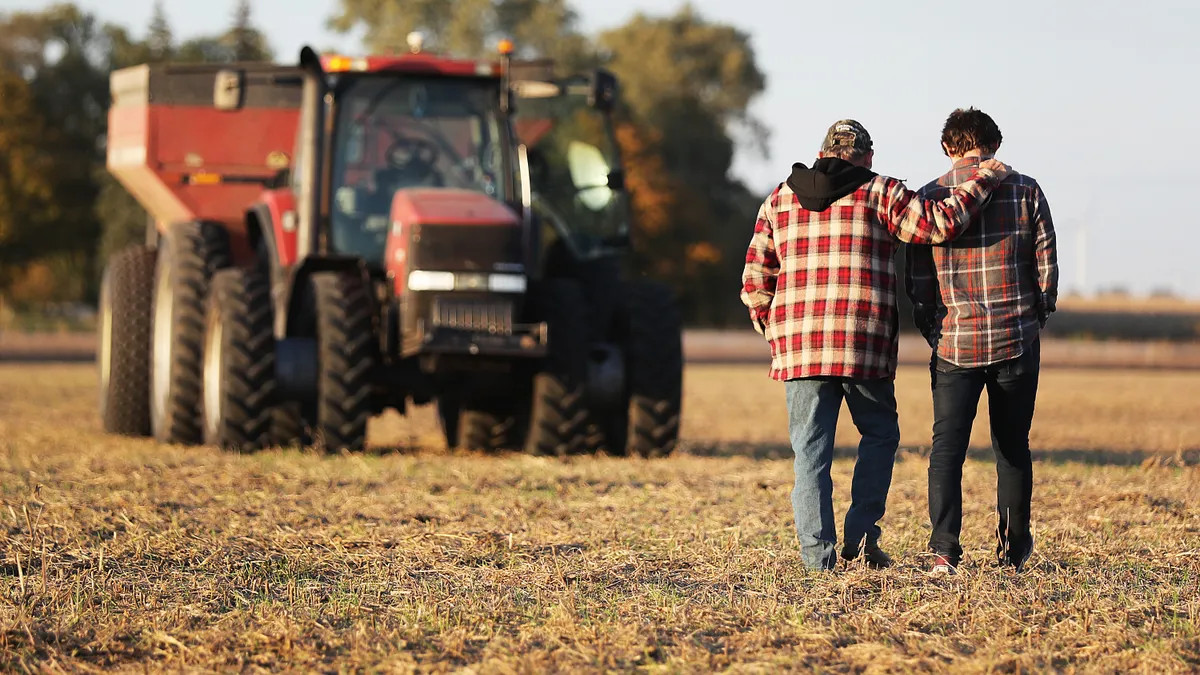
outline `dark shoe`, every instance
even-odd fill
[[[1012,567],[1017,574],[1023,572],[1026,564],[1030,558],[1034,549],[1034,539],[1031,533],[1029,540],[1028,546],[1021,551],[1014,551],[1010,548],[1009,550],[1000,552],[1000,565],[1003,567]]]
[[[872,543],[867,543],[862,552],[856,548],[845,547],[841,554],[842,558],[847,561],[853,561],[858,559],[861,555],[870,569],[885,569],[889,567],[893,564],[891,557],[876,544]]]
[[[957,574],[957,561],[953,560],[950,556],[936,554],[934,560],[933,565],[930,571],[931,575],[941,575],[952,576]]]

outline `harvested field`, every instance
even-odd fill
[[[883,541],[900,563],[885,573],[851,565],[834,576],[802,571],[787,504],[791,478],[781,386],[766,380],[763,366],[690,366],[687,375],[685,449],[679,456],[659,462],[595,457],[563,461],[512,455],[490,457],[444,451],[429,411],[419,410],[407,426],[391,415],[375,422],[371,455],[325,457],[288,450],[241,456],[101,436],[97,431],[92,365],[8,365],[0,367],[0,671],[172,670],[267,671],[674,672],[816,670],[827,672],[1196,672],[1200,665],[1200,539],[1200,372],[1046,370],[1032,439],[1038,454],[1034,509],[1038,548],[1028,573],[1013,577],[988,564],[995,480],[984,422],[975,432],[981,452],[966,466],[964,543],[970,557],[958,579],[926,578],[925,461],[931,407],[923,368],[904,368],[899,379],[904,450],[897,465]],[[844,511],[852,459],[834,464],[839,513]],[[848,449],[856,440],[847,418],[837,440]]]

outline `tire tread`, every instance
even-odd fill
[[[168,236],[160,239],[160,245],[172,247],[171,256],[175,262],[173,277],[174,308],[170,373],[170,382],[162,425],[157,431],[158,440],[163,443],[193,445],[203,441],[203,431],[201,419],[202,363],[209,287],[214,273],[231,265],[227,234],[220,225],[206,222],[189,222],[173,225]]]
[[[629,283],[626,288],[625,309],[628,324],[627,363],[627,380],[630,394],[626,446],[627,454],[650,458],[664,457],[673,453],[677,447],[680,431],[683,362],[682,345],[682,322],[679,308],[668,286],[656,282],[640,281]]]
[[[586,354],[589,325],[586,299],[579,283],[558,278],[538,286],[534,298],[540,315],[549,322],[550,354],[545,368],[533,377],[532,401],[526,452],[537,455],[563,456],[584,454],[589,450],[587,428],[590,421],[586,388]]]
[[[327,452],[357,452],[365,449],[367,424],[374,411],[372,379],[378,362],[378,347],[369,292],[362,279],[351,273],[323,272],[312,276],[316,309],[319,356],[319,378],[315,417],[314,442]]]
[[[117,253],[111,258],[107,270],[112,319],[112,341],[109,347],[110,370],[107,390],[101,390],[102,426],[107,433],[145,438],[151,435],[150,378],[154,275],[156,252],[151,248],[136,246]]]
[[[206,443],[230,450],[248,452],[262,449],[273,444],[275,381],[275,364],[272,310],[269,281],[260,273],[252,270],[230,269],[216,273],[212,283],[212,305],[209,312],[220,313],[224,326],[222,350],[224,354],[220,385],[224,416],[215,436],[205,439]]]

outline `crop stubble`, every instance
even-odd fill
[[[1014,578],[989,566],[994,478],[984,418],[975,434],[980,453],[965,469],[967,563],[957,580],[925,578],[925,462],[930,410],[926,373],[904,368],[899,379],[903,445],[884,527],[886,545],[900,560],[897,568],[880,574],[853,565],[835,577],[801,571],[790,521],[790,474],[781,386],[766,380],[763,367],[692,366],[687,373],[684,454],[662,461],[598,458],[561,461],[515,455],[491,457],[443,451],[429,410],[418,410],[408,428],[389,416],[374,422],[372,455],[322,457],[290,450],[243,456],[106,437],[97,433],[92,367],[82,366],[0,367],[0,565],[0,669],[258,669],[522,672],[648,669],[671,671],[818,669],[835,672],[1002,671],[1186,672],[1200,668],[1200,486],[1196,463],[1200,374],[1047,371],[1032,441],[1038,452],[1035,516],[1039,547],[1029,574]],[[844,510],[852,459],[835,463],[839,513]],[[847,417],[837,437],[845,455],[856,439]]]

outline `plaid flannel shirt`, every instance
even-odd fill
[[[966,182],[944,202],[925,201],[894,178],[876,176],[823,212],[807,211],[787,184],[781,184],[762,205],[746,258],[741,296],[755,327],[770,343],[772,358],[770,377],[780,381],[817,377],[872,379],[895,377],[898,319],[894,255],[901,242],[935,244],[954,238],[966,227],[996,186],[995,173],[980,169],[977,178]]]
[[[907,247],[906,289],[914,304],[914,320],[939,357],[959,367],[981,367],[1019,357],[1038,336],[1049,315],[1055,310],[1058,291],[1058,271],[1055,235],[1050,210],[1042,190],[1034,179],[1014,173],[997,189],[972,226],[958,240],[939,246],[911,246]],[[919,190],[924,198],[942,199],[961,183],[970,178],[981,160],[967,157],[955,164],[950,172]]]

